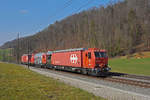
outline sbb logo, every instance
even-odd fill
[[[71,63],[76,64],[78,60],[78,58],[76,54],[71,54],[70,59]]]

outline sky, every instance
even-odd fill
[[[98,7],[103,5],[107,6],[106,5],[111,2],[108,0],[0,0],[0,46],[5,43],[5,42],[10,41],[16,38],[18,33],[20,34],[20,38],[21,37],[32,35],[38,32],[47,27],[48,27],[48,25],[52,24],[57,20],[59,21],[73,14],[81,12],[81,11],[89,9],[93,7]]]

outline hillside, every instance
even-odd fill
[[[150,1],[148,0],[126,0],[122,2],[118,2],[117,4],[111,4],[106,7],[92,8],[86,11],[81,12],[68,17],[58,22],[59,21],[57,21],[46,28],[42,31],[35,34],[35,35],[23,38],[20,39],[20,45],[19,43],[20,50],[20,54],[25,53],[27,53],[28,43],[27,41],[31,42],[30,43],[29,48],[31,53],[32,52],[45,51],[51,49],[51,50],[62,49],[70,48],[87,47],[92,47],[103,48],[107,50],[110,56],[124,55],[132,53],[139,51],[142,51],[149,50],[150,44]],[[15,52],[17,49],[17,40],[13,40],[15,41],[5,43],[1,48],[7,48],[11,47],[15,48]]]

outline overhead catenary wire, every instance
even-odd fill
[[[73,1],[74,0],[68,0],[60,10],[59,9],[55,12],[57,13],[54,13],[54,14],[50,16],[50,20],[52,21],[52,19],[58,15],[60,14],[58,13],[62,13],[67,7],[71,6],[71,5]],[[76,11],[76,13],[82,9],[83,8],[94,2],[96,0],[86,0],[89,1],[83,4],[83,5],[78,8],[75,8],[77,9],[70,14],[71,15],[73,15]]]
[[[83,8],[87,6],[96,0],[86,0],[89,2],[87,2],[78,8],[75,8],[77,9],[70,14],[71,15],[75,14],[74,13],[74,12],[78,12],[79,11]]]
[[[76,12],[80,11],[81,9],[87,6],[95,1],[96,0],[87,0],[89,1],[85,4],[84,4],[75,11]],[[102,1],[106,1],[104,0],[99,0]],[[113,3],[113,0],[109,0],[112,1]]]
[[[58,9],[57,9],[56,13],[55,13],[49,17],[51,18],[51,19],[58,15],[60,13],[65,9],[71,5],[73,1],[74,0],[70,0],[66,2],[62,8]]]
[[[88,0],[88,2],[80,7],[74,12],[77,12],[81,10],[81,9],[85,7],[91,3],[95,1],[96,0]]]
[[[65,5],[60,9],[62,10],[57,10],[55,14],[49,17],[52,18],[58,15],[58,13],[60,13],[65,9],[71,5],[73,0],[69,0],[69,1],[65,3]],[[89,2],[87,2],[75,10],[74,12],[78,12],[79,11],[83,8],[95,1],[96,0],[86,0]],[[73,13],[72,12],[72,14],[73,14]]]

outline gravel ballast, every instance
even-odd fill
[[[109,82],[104,81],[102,80],[98,80],[90,78],[84,77],[78,75],[78,76],[70,74],[62,73],[58,71],[53,71],[48,69],[44,69],[38,68],[30,67],[30,71],[31,70],[35,72],[39,73],[48,77],[55,78],[53,79],[58,79],[63,82],[72,86],[74,86],[78,88],[80,88],[94,94],[94,95],[99,96],[105,98],[109,100],[150,100],[150,89],[142,88],[134,86],[132,86],[124,84]]]

